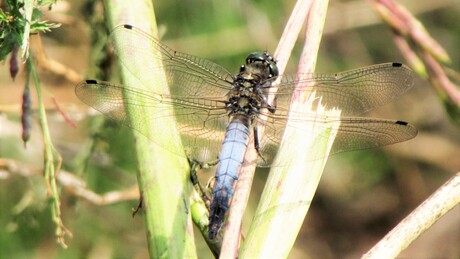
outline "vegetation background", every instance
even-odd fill
[[[44,182],[39,169],[43,167],[43,143],[38,123],[34,119],[31,139],[25,149],[21,139],[20,109],[25,76],[22,67],[15,81],[9,77],[7,64],[0,71],[0,159],[12,159],[25,168],[25,174],[0,170],[0,258],[148,258],[148,253],[142,216],[131,217],[131,210],[137,206],[135,164],[128,129],[103,119],[75,98],[74,87],[83,78],[99,78],[102,73],[94,67],[94,61],[105,57],[106,31],[99,32],[96,43],[91,43],[91,35],[96,30],[87,23],[103,23],[104,15],[102,4],[96,4],[95,12],[89,13],[90,1],[58,1],[44,19],[63,25],[42,36],[43,49],[49,60],[57,61],[69,70],[61,75],[47,65],[38,63],[40,78],[46,87],[45,98],[53,141],[63,158],[62,169],[82,179],[90,190],[102,195],[114,191],[122,191],[127,200],[108,205],[98,204],[79,198],[71,188],[61,188],[62,216],[65,225],[74,235],[66,240],[69,247],[65,250],[56,244]],[[369,114],[369,116],[409,121],[419,129],[419,135],[413,140],[382,149],[351,152],[331,157],[290,258],[356,258],[365,252],[460,168],[460,140],[458,126],[452,123],[435,92],[425,80],[418,79],[415,88],[396,101]],[[295,1],[183,1],[154,1],[162,41],[174,49],[212,60],[236,73],[249,51],[274,50]],[[392,32],[376,15],[367,1],[346,1],[334,0],[330,4],[316,72],[335,72],[383,62],[406,62],[392,41]],[[405,0],[400,2],[420,20],[429,32],[448,52],[452,61],[451,68],[460,71],[460,0],[421,1]],[[460,207],[457,206],[404,252],[401,256],[412,258],[460,258]],[[260,170],[255,181],[244,228],[248,228],[266,177],[266,171]],[[64,121],[52,101],[52,96],[56,99],[77,124],[75,129]],[[199,255],[204,258],[212,256],[197,233]],[[294,52],[287,71],[294,71],[301,49],[300,45]],[[201,172],[200,177],[204,183],[212,176],[212,172]],[[34,95],[33,107],[37,108]]]

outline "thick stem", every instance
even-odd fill
[[[166,147],[169,150],[173,150],[175,154],[166,151],[142,135],[134,131],[136,155],[138,166],[138,180],[144,214],[148,245],[151,258],[197,258],[194,242],[189,199],[191,188],[188,176],[189,169],[187,159],[183,156],[174,155],[183,153],[183,148]],[[130,24],[156,37],[157,31],[154,10],[151,1],[133,1],[107,0],[104,2],[108,16],[109,26],[112,30],[116,25]],[[147,74],[152,73],[144,67],[128,68],[121,66],[121,73],[125,85],[134,85],[148,91],[165,94],[162,85],[154,82],[165,82],[165,78],[157,78],[152,82],[143,82],[140,86],[138,80],[130,71]],[[178,133],[174,121],[171,117],[164,117],[148,123],[144,122],[142,125],[149,128],[141,130],[148,133],[152,129]],[[134,111],[131,106],[127,108],[127,114],[142,113],[142,107],[138,106]],[[168,140],[160,139],[155,143],[180,143],[180,140]],[[149,138],[159,137],[152,134]],[[162,67],[160,62],[156,67]],[[174,134],[178,139],[180,135]],[[133,119],[139,118],[133,115]]]

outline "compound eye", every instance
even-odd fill
[[[279,71],[277,66],[275,62],[274,61],[270,61],[269,64],[269,70],[271,77],[277,77],[279,75]]]
[[[274,60],[270,53],[269,53],[266,51],[265,53],[264,51],[265,59],[267,62],[274,62]]]
[[[257,61],[266,61],[264,53],[260,52],[253,52],[248,55],[246,59],[246,64],[250,64]]]

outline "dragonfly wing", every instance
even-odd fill
[[[174,118],[180,133],[182,142],[189,157],[202,161],[208,161],[215,160],[218,156],[220,145],[225,135],[225,131],[228,120],[225,104],[228,92],[231,87],[232,76],[223,68],[212,62],[179,52],[174,51],[146,33],[129,25],[124,25],[116,27],[110,37],[117,55],[124,66],[139,83],[131,85],[119,86],[107,82],[88,80],[76,86],[76,94],[84,102],[111,118],[117,120],[147,136],[154,136],[164,140],[171,139],[172,132],[161,131],[144,127],[159,118],[165,116]],[[126,106],[139,109],[140,113],[132,113],[128,116]],[[152,92],[148,90],[151,84],[157,85],[156,89],[162,89],[161,93]],[[158,81],[159,75],[166,75],[166,80]],[[145,71],[150,73],[140,73],[139,66]]]
[[[380,147],[402,142],[412,139],[417,135],[417,129],[412,125],[406,122],[402,121],[388,120],[368,118],[358,118],[346,117],[348,118],[341,118],[339,130],[332,147],[331,154],[335,154],[351,150],[357,150]]]
[[[137,78],[144,87],[148,87],[152,84],[158,84],[156,74],[166,72],[167,82],[162,82],[164,88],[169,90],[172,96],[194,96],[199,98],[209,96],[215,96],[220,97],[226,95],[230,89],[233,77],[226,69],[219,65],[208,60],[200,58],[173,50],[145,32],[139,29],[129,25],[121,25],[116,27],[110,35],[110,40],[114,48],[116,54],[126,69],[130,71],[133,76]],[[144,71],[149,71],[149,73],[144,73],[138,70],[140,68]]]
[[[280,83],[277,87],[277,114],[287,116],[291,101],[292,95],[309,95],[313,93],[321,100],[321,104],[327,109],[336,108],[341,109],[341,116],[354,116],[362,114],[372,109],[386,104],[393,100],[407,91],[414,85],[415,74],[407,66],[397,63],[383,63],[340,73],[328,74],[301,74],[294,76],[283,76]]]
[[[416,135],[416,130],[412,125],[386,120],[346,117],[359,115],[379,106],[386,104],[411,88],[414,84],[415,75],[407,66],[396,63],[385,63],[334,74],[301,74],[293,76],[283,76],[278,84],[267,90],[267,96],[276,98],[273,104],[276,108],[274,115],[265,111],[261,113],[269,119],[265,122],[260,122],[266,125],[264,137],[261,141],[262,153],[266,158],[273,158],[275,154],[286,127],[299,127],[306,134],[314,134],[321,138],[329,137],[324,133],[336,123],[340,121],[340,125],[331,154],[347,151],[383,146],[403,141],[412,138]],[[289,111],[292,97],[297,95],[306,99],[312,95],[310,112],[300,111]],[[321,117],[317,111],[320,107],[327,109],[339,109],[341,117]],[[319,159],[322,155],[316,154],[312,147],[307,147],[313,159]],[[289,114],[293,118],[292,123],[286,124]],[[259,158],[259,165],[269,165]],[[315,123],[315,127],[311,128],[312,123]]]
[[[266,159],[266,161],[259,159],[258,164],[262,166],[266,166],[270,165],[278,150],[284,131],[278,129],[284,129],[287,123],[288,127],[292,127],[299,131],[307,137],[315,136],[314,137],[325,141],[320,143],[326,143],[329,138],[331,129],[338,129],[329,155],[347,151],[381,147],[388,145],[405,141],[414,138],[417,134],[417,130],[413,125],[400,121],[367,118],[351,117],[320,117],[315,114],[304,114],[303,117],[297,117],[290,119],[288,123],[286,118],[269,118],[265,126],[265,137],[261,140],[260,149],[262,154]],[[301,149],[308,154],[308,160],[314,160],[324,158],[324,152],[316,150],[317,146],[306,146]],[[293,152],[299,152],[299,150],[293,150]]]
[[[150,137],[153,136],[159,139],[168,141],[173,138],[172,131],[157,130],[155,127],[147,127],[151,123],[162,117],[167,116],[175,119],[176,125],[180,131],[182,143],[186,148],[186,154],[190,157],[202,161],[213,161],[217,158],[222,140],[225,135],[225,130],[228,123],[228,119],[225,108],[220,108],[220,100],[185,98],[171,98],[170,96],[154,94],[141,90],[137,90],[123,86],[119,86],[108,82],[93,80],[86,80],[75,87],[76,95],[84,102],[102,113],[108,117],[136,130],[158,144],[163,145]],[[127,106],[143,112],[131,113],[128,117]],[[174,117],[169,113],[172,109],[174,113]],[[213,110],[208,107],[215,107]]]

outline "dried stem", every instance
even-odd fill
[[[68,193],[82,199],[95,205],[102,206],[114,204],[131,200],[139,200],[139,194],[137,185],[131,187],[124,190],[108,192],[104,194],[98,194],[87,188],[84,180],[67,171],[61,169],[59,173],[56,177],[56,179],[60,187],[64,188]],[[17,161],[10,159],[0,159],[0,169],[11,174],[4,177],[8,177],[14,175],[19,175],[23,177],[28,177],[40,175],[42,172],[38,169],[31,168],[28,166],[24,165]]]
[[[369,251],[361,258],[396,258],[402,250],[403,250],[407,247],[425,231],[431,227],[436,221],[460,203],[460,173],[458,173],[441,187],[401,222],[380,241]]]
[[[276,158],[274,164],[284,165],[272,168],[249,232],[241,250],[241,257],[260,258],[284,258],[288,256],[309,206],[309,202],[303,201],[310,201],[315,191],[324,167],[325,161],[321,159],[311,163],[305,163],[305,148],[303,140],[311,141],[312,145],[331,146],[324,142],[318,143],[314,141],[314,136],[302,136],[302,141],[298,140],[299,135],[294,126],[286,130]],[[306,40],[299,65],[300,73],[312,72],[315,66],[317,53],[323,30],[328,1],[314,1],[306,13],[308,14],[306,32]],[[299,108],[303,109],[305,104],[302,99],[292,96],[291,109]],[[328,148],[318,148],[325,152],[324,157],[327,157]],[[306,23],[303,19],[301,24]],[[305,191],[297,191],[301,189]]]
[[[236,188],[226,226],[224,239],[220,256],[223,258],[236,258],[238,253],[242,221],[249,197],[252,184],[256,167],[255,162],[258,155],[254,147],[254,136],[251,136],[245,156],[243,165],[240,170]],[[284,31],[274,55],[280,74],[283,74],[296,40],[301,29],[304,24],[309,9],[311,5],[311,1],[299,0],[296,4]],[[262,136],[264,132],[264,126],[261,122],[258,127],[259,133]],[[271,103],[274,100],[267,100]]]
[[[420,22],[405,8],[392,0],[372,0],[370,3],[374,9],[381,17],[394,31],[394,40],[397,46],[415,71],[423,77],[428,79],[440,98],[443,102],[449,114],[454,121],[460,124],[460,95],[459,86],[450,80],[447,74],[445,65],[450,63],[450,58],[448,54],[436,40],[432,38]]]
[[[34,44],[31,45],[35,52],[35,57],[40,67],[53,74],[64,78],[68,81],[73,84],[77,84],[79,82],[83,79],[79,73],[72,69],[57,61],[53,59],[48,58],[45,52],[40,35],[35,36],[37,37],[33,37]]]

